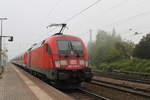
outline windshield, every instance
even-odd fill
[[[74,50],[82,50],[82,46],[81,42],[77,41],[71,41],[71,45]]]
[[[59,40],[57,41],[59,54],[82,54],[83,53],[83,49],[82,44],[80,41],[72,40]]]
[[[61,50],[68,50],[69,48],[69,41],[59,40],[58,43],[58,49]]]

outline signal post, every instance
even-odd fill
[[[3,21],[8,19],[6,18],[0,18],[1,24],[1,28],[0,41],[0,74],[3,73],[4,69],[4,67],[2,61],[3,61],[2,58],[2,52],[3,54],[2,49],[2,41],[3,37],[8,37],[10,39],[7,41],[13,41],[13,36],[3,36]]]

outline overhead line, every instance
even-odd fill
[[[138,17],[143,16],[149,14],[150,14],[150,11],[146,12],[144,12],[130,17],[126,18],[122,20],[119,20],[113,23],[102,26],[103,27],[110,26],[116,24],[120,22],[128,21]]]
[[[101,1],[103,0],[98,0],[92,4],[79,12],[72,16],[63,22],[68,22],[72,20],[76,17],[80,15],[80,14],[84,12],[95,5]]]
[[[55,10],[57,6],[61,1],[62,0],[57,0],[55,4],[55,5],[48,14],[48,16],[52,15],[53,11]]]
[[[56,6],[52,7],[50,11],[47,15],[48,16],[45,16],[45,19],[44,18],[41,22],[40,20],[40,24],[44,24],[45,21],[46,21],[46,17],[50,17],[51,17],[51,16],[58,5],[61,1],[62,0],[57,0],[54,5]],[[46,33],[47,33],[47,32],[46,31]],[[41,35],[42,37],[42,34]],[[40,38],[41,38],[41,37],[40,36]]]
[[[111,10],[120,6],[121,6],[129,1],[130,0],[124,0],[122,1],[118,4],[108,9]]]

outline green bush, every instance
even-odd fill
[[[103,63],[98,66],[97,69],[104,71],[115,70],[113,69],[118,70],[127,71],[142,72],[150,72],[150,60],[141,59],[135,58],[131,59],[133,60],[127,59],[126,59],[110,63]]]

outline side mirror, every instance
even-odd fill
[[[13,41],[13,36],[10,36],[10,39],[7,40],[11,42]]]

